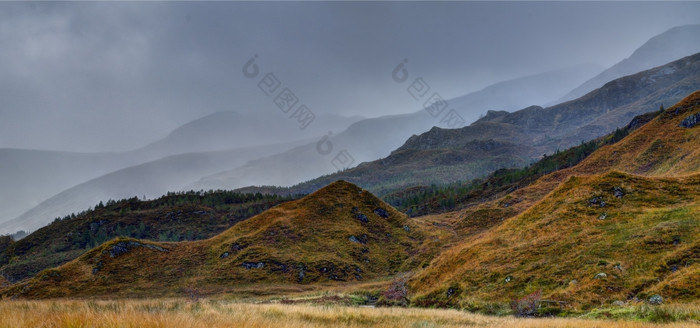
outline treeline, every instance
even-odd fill
[[[624,138],[637,128],[653,119],[664,111],[662,106],[659,111],[648,113],[635,117],[630,124],[623,128],[617,129],[611,134],[570,148],[564,151],[557,150],[553,155],[545,155],[538,161],[520,169],[499,169],[483,179],[476,179],[466,182],[459,182],[443,185],[419,186],[386,194],[382,198],[388,203],[412,217],[455,210],[472,202],[489,199],[504,191],[510,191],[527,186],[542,176],[563,169],[575,166],[601,147],[616,143]]]
[[[93,208],[56,219],[49,225],[38,230],[15,242],[9,236],[0,239],[0,273],[10,281],[17,281],[33,275],[44,269],[62,264],[103,243],[117,237],[128,237],[160,241],[181,241],[205,239],[222,232],[235,224],[281,203],[298,198],[298,196],[288,196],[266,195],[259,193],[251,194],[218,190],[216,191],[194,191],[169,193],[155,200],[141,200],[137,197],[101,202]]]

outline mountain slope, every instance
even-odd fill
[[[700,174],[683,178],[648,178],[613,172],[605,175],[570,179],[530,209],[487,232],[468,240],[443,254],[413,280],[418,305],[443,304],[458,304],[469,297],[490,301],[510,301],[540,289],[546,298],[566,302],[571,306],[611,304],[615,300],[627,300],[636,297],[645,300],[653,294],[661,294],[666,301],[691,301],[700,296],[697,282],[700,256]]]
[[[323,135],[329,131],[342,131],[353,123],[363,119],[359,117],[345,117],[338,115],[319,113],[303,131],[296,122],[288,119],[280,112],[270,110],[262,111],[251,113],[242,113],[231,111],[226,111],[214,113],[187,123],[174,130],[166,137],[135,151],[140,153],[155,154],[160,157],[178,154],[207,152],[284,143],[290,140],[296,140],[312,138]]]
[[[483,205],[490,207],[498,207],[505,203],[517,213],[525,210],[550,192],[569,177],[574,176],[602,174],[610,170],[615,170],[628,173],[652,176],[671,176],[692,174],[698,172],[700,165],[700,157],[695,143],[700,137],[700,131],[696,128],[689,129],[680,127],[681,122],[692,115],[700,114],[700,92],[695,92],[684,99],[674,106],[667,109],[660,115],[619,142],[599,149],[579,164],[574,167],[561,170],[540,178],[536,183],[516,191],[505,197]]]
[[[43,271],[30,280],[16,284],[3,292],[4,296],[39,297],[106,295],[175,295],[185,293],[186,288],[196,288],[206,293],[215,292],[220,293],[250,283],[306,284],[334,281],[361,281],[404,271],[416,266],[429,253],[421,250],[421,244],[426,237],[419,227],[401,214],[366,191],[340,180],[302,199],[284,203],[245,221],[210,239],[190,242],[160,243],[127,239],[117,239],[104,244],[60,267]]]
[[[420,135],[412,136],[389,156],[351,169],[318,178],[292,187],[284,192],[308,193],[336,178],[350,181],[379,194],[413,185],[443,184],[459,180],[464,181],[483,176],[499,168],[521,167],[541,157],[543,153],[550,153],[599,137],[628,124],[635,116],[658,109],[660,105],[676,103],[691,92],[700,89],[700,53],[659,67],[613,81],[579,99],[546,108],[533,106],[511,113],[493,112],[472,124],[460,129],[448,129],[434,128]],[[212,180],[226,180],[231,172],[206,178]],[[256,167],[238,171],[242,175]]]
[[[354,167],[360,163],[384,157],[404,143],[411,135],[427,131],[434,126],[448,127],[447,123],[432,117],[425,110],[409,114],[378,117],[357,122],[341,133],[334,133],[328,140],[334,145],[330,154],[322,154],[317,149],[317,142],[252,162],[238,168],[232,167],[220,174],[204,177],[189,186],[194,189],[231,189],[251,185],[290,185],[350,167]],[[562,86],[569,86],[583,79],[595,68],[587,64],[566,69],[556,70],[497,83],[476,92],[448,100],[450,109],[454,109],[462,115],[466,122],[474,121],[482,114],[491,109],[508,110],[522,108],[533,103],[545,103],[557,98],[556,94],[563,94]],[[353,160],[346,165],[333,165],[333,159],[341,150],[347,150]],[[319,146],[326,149],[327,143]]]
[[[143,158],[121,153],[80,153],[15,149],[0,149],[0,223],[7,221],[20,215],[38,204],[42,201],[71,186],[119,169],[140,163]],[[15,231],[0,231],[1,233]]]
[[[654,37],[649,40],[639,48],[634,51],[632,55],[602,72],[573,90],[558,101],[561,102],[576,99],[612,80],[628,75],[652,68],[663,64],[695,53],[700,52],[700,25],[687,25],[675,27]]]
[[[481,234],[470,236],[453,248],[442,254],[413,280],[418,304],[460,304],[468,296],[493,301],[504,301],[521,297],[540,288],[546,297],[566,301],[577,306],[587,306],[638,297],[644,299],[654,293],[677,302],[697,299],[700,222],[700,158],[696,144],[700,137],[700,126],[686,127],[693,118],[700,117],[700,92],[696,92],[615,144],[602,147],[576,166],[544,176],[533,184],[499,199],[462,212],[458,216],[464,225],[477,218],[476,213],[489,210],[508,213],[496,227]],[[623,170],[631,173],[612,172],[608,170]]]
[[[292,147],[298,143],[289,143],[248,148],[235,149],[224,151],[175,155],[118,170],[95,178],[62,191],[50,197],[28,211],[9,221],[0,224],[0,233],[9,233],[19,230],[35,230],[47,224],[56,217],[63,216],[82,211],[95,204],[112,199],[128,198],[133,196],[154,198],[162,195],[169,191],[183,190],[186,184],[200,176],[217,172],[231,165],[240,165],[253,158],[262,157]]]
[[[551,103],[570,90],[603,69],[603,68],[593,64],[584,64],[562,69],[558,69],[501,82],[490,85],[476,92],[472,93],[449,100],[450,107],[458,111],[467,122],[473,122],[490,110],[507,111],[515,111],[530,105],[544,105]]]

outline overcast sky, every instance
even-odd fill
[[[257,90],[256,82],[243,76],[241,66],[255,54],[262,73],[272,72],[314,111],[368,117],[417,111],[416,103],[391,78],[391,70],[406,57],[410,71],[422,76],[446,98],[462,95],[502,80],[585,63],[609,66],[624,58],[651,37],[675,26],[700,22],[700,3],[669,2],[573,3],[388,2],[384,3],[299,2],[271,3],[236,2],[4,3],[0,3],[0,147],[9,147],[81,151],[124,150],[141,146],[162,137],[182,123],[218,111],[275,111],[274,105]]]

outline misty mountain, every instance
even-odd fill
[[[564,69],[554,70],[501,82],[488,86],[477,92],[472,93],[449,100],[450,108],[455,108],[468,123],[473,122],[486,112],[490,110],[503,111],[513,111],[521,109],[529,105],[545,105],[554,101],[591,77],[602,71],[603,67],[593,64],[583,64]]]
[[[144,195],[155,197],[168,191],[195,188],[213,189],[238,187],[254,184],[281,184],[290,185],[366,161],[384,157],[402,144],[410,135],[426,131],[441,122],[422,111],[405,115],[396,115],[358,121],[359,117],[320,114],[302,131],[297,123],[280,112],[269,111],[253,114],[228,111],[214,113],[188,123],[176,129],[163,139],[131,152],[102,154],[62,153],[31,151],[7,151],[2,155],[6,168],[0,171],[2,193],[0,223],[15,218],[14,223],[0,226],[20,227],[19,220],[26,219],[33,223],[26,225],[33,227],[40,222],[49,223],[53,218],[82,210],[102,200]],[[557,97],[592,74],[596,67],[581,65],[571,68],[552,71],[498,83],[473,93],[450,100],[449,104],[465,117],[477,118],[477,113],[486,108],[508,109],[521,107],[533,101],[543,103]],[[190,184],[203,177],[236,167],[256,158],[252,152],[247,153],[250,157],[237,157],[235,161],[222,161],[212,165],[196,162],[192,168],[185,168],[185,163],[200,156],[196,154],[157,161],[162,157],[176,154],[195,153],[282,143],[303,138],[317,138],[306,147],[291,149],[276,148],[277,155],[265,161],[251,162],[249,166],[242,168],[244,175],[234,178],[241,181],[233,185],[226,183]],[[316,149],[316,143],[329,132],[343,131],[329,137],[334,149],[331,155],[321,155]],[[159,170],[159,174],[146,178],[145,169],[162,164],[150,164],[133,168],[128,167],[154,161],[166,164],[169,169]],[[353,159],[346,166],[333,164],[333,159],[344,148]],[[178,166],[184,173],[180,176],[171,170]],[[289,172],[280,171],[281,166],[295,167]],[[153,181],[153,185],[145,185],[142,181]],[[14,155],[23,152],[36,155]],[[166,179],[169,183],[163,184],[159,179]],[[262,151],[255,154],[273,154]],[[38,208],[21,215],[40,204]]]
[[[160,196],[170,191],[182,190],[185,185],[201,176],[218,172],[232,165],[240,165],[251,159],[276,153],[308,141],[295,142],[264,146],[250,147],[223,151],[183,154],[171,156],[115,171],[67,189],[45,200],[35,207],[13,219],[7,222],[0,223],[0,234],[22,230],[33,231],[49,223],[55,218],[82,211],[102,201],[122,199],[135,196],[152,198]]]
[[[328,137],[327,142],[321,139],[316,142],[265,158],[253,161],[243,166],[203,178],[188,187],[196,189],[228,189],[251,185],[290,185],[336,171],[355,166],[360,163],[384,157],[404,143],[407,138],[414,134],[425,132],[435,126],[447,127],[450,122],[445,122],[440,118],[433,118],[425,109],[411,114],[386,116],[362,120],[353,124],[345,131]],[[542,104],[551,101],[598,71],[594,65],[581,65],[569,68],[551,71],[501,82],[478,91],[446,101],[451,109],[455,109],[467,123],[474,120],[488,109],[510,109],[521,108],[534,103]],[[325,150],[330,143],[333,149],[327,154],[318,151],[318,146]],[[344,163],[339,160],[346,157],[342,154],[347,154],[350,159]]]
[[[143,159],[135,154],[123,153],[82,153],[51,151],[15,149],[0,149],[0,222],[6,221],[19,215],[57,193],[76,184],[108,173],[118,169],[139,163]]]
[[[662,66],[612,81],[576,100],[545,108],[533,106],[511,113],[494,111],[470,125],[459,129],[444,129],[436,127],[425,133],[412,136],[400,147],[385,158],[361,164],[355,168],[320,177],[289,188],[244,188],[245,192],[260,191],[286,194],[291,193],[309,193],[333,181],[340,179],[352,182],[380,195],[402,188],[419,185],[442,184],[457,181],[465,181],[483,176],[499,168],[521,167],[547,153],[551,153],[600,136],[627,124],[637,115],[659,109],[662,104],[674,104],[689,94],[700,89],[700,53]],[[208,179],[221,178],[226,176],[218,175]],[[599,134],[606,127],[606,132]]]
[[[267,145],[280,143],[323,135],[331,131],[341,131],[362,118],[357,116],[351,117],[346,117],[339,115],[320,113],[302,129],[299,122],[289,118],[290,114],[285,114],[278,110],[267,109],[252,113],[242,113],[231,111],[226,111],[214,113],[180,126],[164,138],[137,150],[138,152],[160,157],[176,154],[225,150],[235,148]]]
[[[695,53],[700,52],[700,24],[698,25],[687,25],[675,27],[650,39],[640,47],[633,52],[631,56],[612,66],[573,90],[560,99],[560,102],[576,99],[599,87],[608,82],[618,78],[652,68]]]
[[[333,131],[340,131],[361,118],[324,114],[319,114],[303,131],[297,122],[290,119],[280,112],[270,112],[257,114],[241,114],[229,111],[211,114],[183,125],[162,139],[143,148],[125,152],[97,153],[85,153],[13,149],[0,149],[0,223],[13,219],[66,189],[121,169],[153,161],[175,154],[208,152],[266,145],[258,152],[249,151],[244,154],[251,157],[237,157],[224,166],[219,166],[213,171],[198,163],[190,172],[199,172],[194,176],[186,174],[182,177],[189,177],[188,183],[203,176],[238,165],[261,156],[287,150],[292,147],[266,147],[273,144],[297,145],[289,141],[315,137]],[[167,185],[176,189],[165,189],[159,184],[143,190],[134,187],[130,193],[127,187],[117,190],[104,186],[99,187],[105,192],[85,194],[85,201],[71,201],[59,211],[44,220],[82,210],[102,199],[93,197],[99,195],[115,199],[125,196],[141,195],[158,196],[170,190],[177,190],[185,184],[177,184],[181,180],[168,178],[172,183]],[[125,181],[133,181],[127,174],[128,170],[119,175]],[[137,174],[132,178],[138,181],[141,177]]]

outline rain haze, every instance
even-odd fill
[[[0,147],[89,152],[122,151],[141,147],[162,138],[180,125],[212,113],[226,111],[258,113],[278,110],[241,71],[242,65],[255,55],[263,72],[272,72],[314,112],[367,117],[414,112],[422,108],[391,80],[390,72],[401,60],[408,59],[408,67],[427,81],[447,99],[476,91],[490,84],[527,75],[584,64],[594,64],[603,69],[627,57],[646,40],[674,26],[699,22],[700,3],[675,2],[669,3],[645,2],[600,3],[478,2],[365,2],[355,3],[333,2],[212,2],[38,3],[0,3]]]
[[[556,145],[539,142],[572,130],[543,131],[519,123],[540,121],[538,105],[561,113],[555,106],[579,99],[609,82],[700,52],[700,2],[33,2],[0,2],[0,234],[35,230],[59,217],[81,212],[103,202],[134,197],[153,199],[172,191],[203,190],[239,190],[246,187],[295,186],[329,175],[337,179],[360,179],[332,175],[375,163],[378,168],[359,175],[371,183],[386,180],[388,185],[357,184],[379,194],[402,188],[472,180],[501,168],[519,168],[550,152],[597,137],[627,123],[644,105],[611,117],[585,116],[591,104],[581,106],[561,122],[571,127],[590,123],[595,132],[573,135]],[[476,151],[391,169],[392,176],[378,178],[383,170],[397,163],[392,154],[408,143],[419,149],[432,148],[444,138],[414,138],[437,129],[467,128],[460,133],[482,139],[461,141]],[[474,133],[469,125],[484,116],[491,120],[507,112],[513,113],[513,131],[501,133],[502,126]],[[417,165],[429,165],[428,171],[449,172],[432,166],[459,158],[455,174],[412,174]],[[490,148],[495,158],[474,163]],[[661,94],[680,96],[685,90],[675,89]],[[521,143],[509,150],[497,150],[512,142]],[[308,193],[323,185],[317,183],[299,193]],[[421,162],[422,156],[405,156],[405,160]],[[688,72],[670,69],[678,79]],[[395,176],[411,172],[405,181]]]

